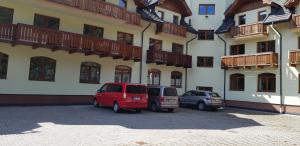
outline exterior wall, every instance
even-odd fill
[[[266,10],[267,13],[270,13],[271,12],[271,8],[268,6],[264,7],[261,8],[257,9],[256,9],[249,11],[248,11],[241,13],[235,14],[235,19],[234,17],[236,24],[237,27],[239,20],[239,16],[246,15],[246,24],[250,24],[257,23],[258,21],[258,12]]]

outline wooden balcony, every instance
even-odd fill
[[[267,26],[262,24],[263,23],[256,23],[254,24],[242,25],[233,27],[231,30],[231,34],[234,39],[237,40],[246,40],[255,39],[264,38],[268,36],[268,28]]]
[[[183,26],[174,24],[169,22],[163,22],[165,23],[161,23],[157,24],[157,28],[156,33],[164,33],[178,36],[182,37],[186,37],[187,32],[187,28]]]
[[[126,9],[110,3],[99,0],[47,0],[49,1],[61,4],[88,11],[92,12],[106,16],[113,18],[124,20],[126,23],[134,25],[140,25],[141,23],[141,17],[139,14],[132,12],[127,11]]]
[[[70,53],[83,53],[86,55],[98,55],[101,57],[112,57],[116,59],[133,60],[138,62],[141,58],[141,47],[129,45],[112,40],[105,39],[101,39],[68,32],[42,28],[30,25],[22,24],[0,24],[0,41],[10,42],[14,45],[20,44],[32,46],[35,49],[40,47],[52,49],[52,51],[62,50],[67,51]]]
[[[296,50],[290,51],[290,60],[289,58],[290,64],[291,66],[296,67],[298,65],[300,65],[300,49],[298,50]]]
[[[295,14],[297,15],[293,15],[292,20],[294,20],[290,22],[292,22],[291,28],[296,32],[300,32],[300,14]]]
[[[166,64],[164,65],[171,66],[182,67],[187,68],[191,68],[192,66],[192,56],[186,55],[180,53],[176,53],[164,51],[147,50],[147,63],[155,63],[159,65]]]
[[[251,54],[245,55],[241,55],[223,56],[222,59],[222,69],[246,69],[246,68],[250,69],[253,67],[257,68],[270,67],[277,67],[278,63],[278,54],[273,52],[267,52],[265,53]]]

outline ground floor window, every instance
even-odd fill
[[[243,74],[232,74],[230,77],[230,90],[233,91],[244,91],[244,82],[245,78]]]
[[[258,92],[276,92],[276,75],[271,73],[263,73],[258,75]]]
[[[117,82],[130,83],[131,81],[131,68],[127,66],[116,66],[115,71],[115,82]]]
[[[8,61],[8,55],[4,54],[5,53],[0,53],[0,79],[6,79],[7,75]]]
[[[30,61],[30,65],[29,80],[38,81],[54,81],[55,79],[56,61],[56,60],[50,58],[44,57],[32,57]]]
[[[198,87],[197,85],[196,90],[203,91],[213,91],[213,87],[199,86]]]
[[[183,87],[182,86],[182,73],[177,71],[173,71],[172,73],[171,71],[171,86],[179,88]]]
[[[91,62],[84,62],[81,64],[80,77],[80,83],[87,83],[96,84],[100,83],[100,77],[101,65],[97,63]]]
[[[148,72],[148,85],[160,85],[161,71],[157,69],[150,69]]]
[[[298,86],[298,91],[300,94],[300,73],[298,76],[298,83],[299,81]]]

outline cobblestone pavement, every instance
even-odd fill
[[[113,113],[111,109],[101,108],[94,108],[91,106],[47,106],[45,107],[0,107],[0,146],[91,146],[108,145],[133,146],[150,145],[156,146],[160,145],[181,146],[199,146],[219,146],[223,145],[234,146],[274,146],[278,145],[287,146],[300,146],[300,116],[286,115],[281,115],[237,109],[226,109],[216,112],[202,112],[191,109],[180,109],[175,113],[153,113],[148,111],[144,111],[140,114],[128,112],[117,114]]]

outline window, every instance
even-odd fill
[[[0,6],[0,23],[8,24],[12,24],[13,22],[13,17],[14,11],[13,9],[5,8]]]
[[[148,71],[148,85],[160,85],[161,71],[156,69],[152,69]]]
[[[203,57],[199,56],[201,57],[197,57],[197,67],[213,67],[213,57]]]
[[[115,70],[115,82],[117,82],[130,83],[131,81],[131,68],[127,66],[117,66]]]
[[[35,14],[34,19],[34,26],[36,26],[46,28],[52,29],[59,30],[59,26],[60,20],[57,18],[50,17],[41,15]]]
[[[150,38],[149,46],[149,50],[156,50],[159,51],[157,50],[162,50],[162,40],[159,40]]]
[[[200,4],[199,7],[199,15],[214,15],[215,13],[215,5],[213,4]]]
[[[56,62],[56,61],[50,58],[44,57],[32,57],[30,61],[30,65],[29,80],[36,81],[53,81],[55,80]]]
[[[164,92],[163,95],[166,96],[178,96],[178,94],[176,88],[172,88],[168,87],[163,89],[165,90],[162,92]]]
[[[126,33],[122,32],[118,32],[117,36],[117,40],[120,42],[123,42],[129,45],[133,45],[133,36],[134,38],[133,34]]]
[[[180,72],[175,71],[171,72],[171,86],[174,87],[181,88],[182,86],[182,73]]]
[[[148,88],[148,95],[151,96],[160,96],[160,88]]]
[[[242,15],[238,17],[239,21],[239,25],[242,25],[246,24],[246,15]]]
[[[8,55],[1,53],[0,54],[0,79],[6,79],[7,75],[8,61]]]
[[[276,92],[276,75],[271,73],[262,73],[264,74],[259,74],[258,77],[258,92]]]
[[[182,55],[183,51],[183,45],[174,43],[172,45],[172,52],[179,53],[181,53]]]
[[[133,94],[147,94],[147,93],[146,90],[147,92],[146,86],[136,85],[127,85],[126,88],[126,93]]]
[[[96,84],[100,83],[100,73],[101,65],[98,64],[93,62],[84,62],[81,64],[80,77],[80,83],[87,83]]]
[[[211,91],[212,92],[213,91],[213,87],[197,86],[196,89],[200,91]]]
[[[298,91],[300,94],[300,73],[298,76]]]
[[[230,90],[233,91],[244,91],[244,75],[242,74],[232,74],[230,77]]]
[[[267,12],[265,10],[263,11],[258,12],[258,21],[263,21],[267,16]]]
[[[107,84],[105,92],[116,92],[121,93],[123,89],[122,86],[123,85],[115,84]]]
[[[257,53],[268,52],[275,52],[275,40],[270,40],[272,41],[258,42],[257,45]]]
[[[173,24],[174,24],[178,25],[179,23],[179,17],[174,15],[173,18]]]
[[[158,13],[157,13],[159,17],[163,20],[164,20],[164,12],[162,11],[158,11]]]
[[[230,55],[236,55],[245,54],[245,45],[243,44],[239,44],[241,45],[232,45],[230,48]]]
[[[119,0],[119,6],[123,8],[127,8],[127,0]]]
[[[198,33],[198,40],[214,40],[214,30],[199,30]]]
[[[84,30],[83,34],[85,35],[94,37],[99,38],[103,38],[104,29],[100,27],[93,26],[85,24],[84,26]]]

